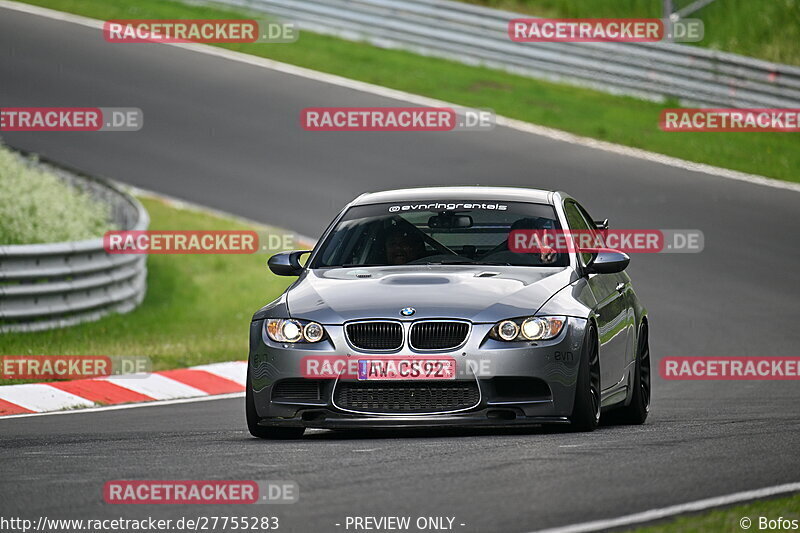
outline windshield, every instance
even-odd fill
[[[551,252],[517,253],[509,250],[508,239],[510,231],[520,229],[543,230],[557,230],[561,228],[552,205],[515,202],[489,203],[477,203],[473,201],[438,201],[429,203],[389,204],[377,204],[353,207],[348,210],[322,244],[310,268],[442,264],[459,264],[564,267],[568,265],[568,254]]]

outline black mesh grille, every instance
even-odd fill
[[[473,407],[478,403],[480,395],[476,382],[455,381],[446,383],[421,381],[412,383],[407,382],[389,383],[363,382],[341,382],[337,385],[334,399],[337,406],[342,408],[360,411],[380,413],[411,413],[451,411]]]
[[[360,322],[346,325],[347,335],[352,345],[360,349],[373,350],[394,350],[398,349],[402,346],[403,338],[402,327],[400,323],[384,321]]]
[[[294,379],[295,378],[282,380],[275,384],[272,394],[273,399],[292,400],[321,400],[320,385],[319,380],[313,380],[300,378]]]
[[[429,350],[438,350],[455,348],[459,346],[465,341],[469,331],[469,324],[463,322],[451,321],[431,321],[429,322],[419,322],[412,325],[410,332],[410,344],[414,349]]]

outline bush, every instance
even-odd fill
[[[110,222],[110,206],[96,200],[90,195],[73,187],[55,175],[42,168],[34,158],[26,159],[0,144],[0,245],[15,244],[49,243],[89,239],[100,237],[107,231],[115,228]]]

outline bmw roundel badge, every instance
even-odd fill
[[[406,307],[402,309],[401,308],[400,314],[403,316],[411,316],[415,314],[416,310],[412,307]]]

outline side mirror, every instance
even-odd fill
[[[600,220],[595,220],[594,222],[596,226],[599,230],[608,230],[609,228],[609,220],[607,217],[606,219]]]
[[[599,250],[590,264],[585,269],[588,274],[610,274],[623,272],[630,262],[630,258],[627,254],[614,250],[609,250]]]
[[[311,250],[302,250],[300,251],[291,251],[278,253],[270,257],[267,263],[270,270],[275,274],[281,276],[299,276],[304,267],[300,264],[300,258],[305,254],[311,253]]]

